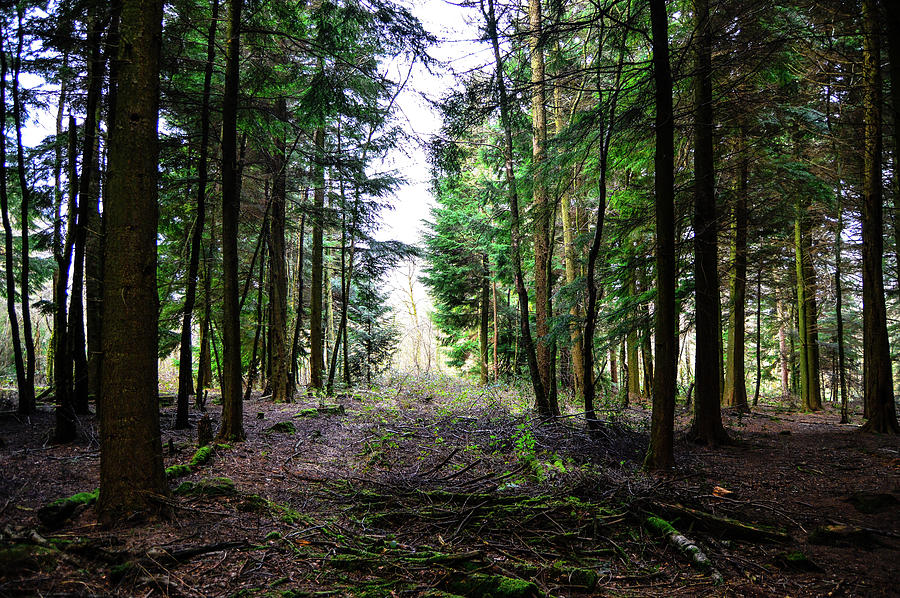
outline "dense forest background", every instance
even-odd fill
[[[721,407],[747,412],[762,402],[783,402],[812,413],[833,401],[847,423],[853,400],[862,405],[866,431],[897,434],[892,347],[898,347],[897,289],[900,284],[900,160],[900,27],[892,2],[634,2],[630,0],[463,4],[479,40],[468,40],[482,63],[455,73],[428,54],[436,39],[405,5],[384,0],[342,1],[74,1],[2,3],[0,178],[7,332],[0,357],[22,415],[32,414],[39,399],[55,403],[54,443],[72,443],[92,405],[100,418],[102,520],[147,507],[147,492],[164,493],[158,406],[159,360],[178,364],[175,428],[186,428],[211,395],[223,404],[218,439],[245,439],[243,404],[255,389],[274,403],[291,402],[298,392],[323,398],[376,382],[391,369],[402,338],[385,283],[391,272],[408,271],[409,368],[427,374],[439,359],[483,384],[518,384],[542,419],[574,414],[594,431],[608,409],[652,401],[647,469],[672,468],[676,400],[694,410],[687,437],[712,445],[729,442]],[[434,202],[421,248],[375,236],[404,174],[387,167],[386,156],[399,148],[428,159]],[[442,114],[442,129],[421,148],[397,109],[397,97],[421,68],[456,78],[432,104]],[[418,313],[413,287],[418,269],[433,301],[433,313]],[[54,133],[28,146],[22,133],[52,118]],[[422,338],[430,316],[445,348],[437,355]]]

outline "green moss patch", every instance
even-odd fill
[[[288,421],[283,421],[272,425],[264,431],[268,434],[275,433],[296,434],[296,427],[292,422]]]

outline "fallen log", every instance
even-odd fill
[[[690,520],[709,532],[733,539],[767,543],[785,543],[791,540],[790,536],[784,531],[745,523],[732,518],[724,517],[676,504],[656,503],[657,510],[662,511],[673,517],[682,517]]]
[[[711,561],[695,542],[680,533],[666,520],[655,516],[650,516],[645,521],[646,526],[653,532],[665,539],[668,544],[674,548],[688,560],[692,565],[706,574],[716,583],[722,583],[724,579],[722,575],[713,565]]]

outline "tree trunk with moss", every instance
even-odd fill
[[[723,405],[733,407],[742,412],[749,412],[745,378],[745,327],[747,252],[747,189],[748,164],[743,136],[741,131],[741,149],[739,183],[735,200],[733,225],[734,237],[732,248],[732,275],[730,289],[730,300],[731,304],[726,362],[725,385],[723,396]]]

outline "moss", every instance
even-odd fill
[[[189,475],[192,471],[190,465],[184,464],[176,464],[178,465],[173,465],[166,468],[165,472],[167,480],[175,479]]]
[[[318,415],[318,410],[315,408],[305,408],[302,409],[294,415],[295,418],[314,417]]]
[[[661,536],[667,536],[678,533],[676,529],[666,520],[655,516],[647,517],[646,524],[650,529]]]
[[[46,527],[52,529],[58,528],[66,522],[74,513],[77,507],[83,505],[88,506],[93,504],[98,500],[99,494],[99,488],[89,492],[83,492],[75,494],[69,497],[58,499],[37,510],[37,515],[42,524]]]
[[[291,421],[285,421],[274,424],[266,429],[266,433],[277,433],[296,434],[296,427]]]
[[[199,448],[194,454],[190,462],[190,467],[197,467],[206,464],[211,458],[214,450],[213,446],[208,445]]]
[[[0,549],[0,575],[12,575],[24,571],[36,571],[54,569],[59,552],[46,547],[28,544],[16,544]]]
[[[273,531],[268,533],[265,537],[266,540],[277,540],[282,538],[282,534],[277,531]]]
[[[446,586],[449,591],[465,595],[480,596],[490,595],[494,598],[534,598],[544,596],[535,583],[525,580],[512,578],[500,575],[476,574],[465,577],[450,580]]]

